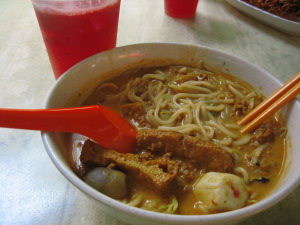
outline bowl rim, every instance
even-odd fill
[[[59,159],[59,155],[53,150],[56,146],[51,136],[51,132],[42,132],[41,133],[43,143],[50,158],[62,175],[76,187],[84,193],[100,202],[100,203],[123,212],[129,215],[135,215],[155,221],[164,221],[173,222],[173,224],[182,224],[183,222],[196,223],[203,221],[208,222],[217,221],[224,222],[232,220],[233,217],[242,217],[246,218],[265,210],[276,204],[294,191],[300,184],[300,173],[289,186],[285,186],[276,192],[266,197],[257,203],[246,207],[231,211],[214,214],[202,215],[179,215],[159,213],[145,210],[131,206],[125,204],[109,197],[97,191],[88,185],[75,174],[70,167],[64,166],[64,162]],[[198,49],[206,49],[215,54],[220,54],[226,57],[237,60],[261,71],[269,78],[274,80],[281,85],[283,84],[275,77],[267,71],[262,68],[243,58],[224,51],[205,46],[180,43],[162,42],[154,42],[152,43],[144,43],[121,46],[108,51],[120,50],[126,48],[130,48],[143,49],[144,47],[157,46],[155,47],[163,46],[186,47],[192,46]],[[48,108],[49,102],[53,93],[54,93],[57,87],[68,78],[70,71],[74,70],[80,64],[85,63],[103,55],[104,57],[104,52],[100,52],[80,62],[71,68],[61,76],[51,88],[46,98],[45,108]],[[300,104],[296,99],[295,103],[299,108]]]

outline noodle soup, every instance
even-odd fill
[[[237,121],[247,114],[264,99],[263,95],[247,83],[230,75],[210,70],[202,63],[198,68],[194,68],[178,65],[150,68],[141,68],[128,71],[113,79],[100,84],[84,104],[99,104],[112,108],[132,123],[138,131],[137,146],[132,153],[125,154],[105,149],[82,136],[73,134],[70,140],[71,155],[70,161],[76,174],[97,190],[126,204],[152,211],[173,214],[196,215],[209,214],[229,211],[253,204],[265,197],[277,183],[284,164],[286,151],[285,140],[286,130],[279,115],[275,114],[252,132],[244,135],[240,134],[241,126],[237,125]]]

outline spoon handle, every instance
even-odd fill
[[[123,152],[130,152],[135,144],[136,131],[131,125],[131,124],[111,109],[97,105],[68,108],[46,109],[0,109],[0,127],[22,129],[32,130],[51,131],[69,132],[81,134],[90,138],[102,145],[104,147],[114,149]]]
[[[94,111],[95,113],[94,107],[77,107],[72,108],[46,109],[0,109],[0,127],[12,128],[21,129],[36,130],[49,131],[56,131],[71,132],[77,129],[78,124],[87,117],[92,115]]]

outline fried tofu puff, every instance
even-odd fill
[[[239,177],[235,175],[226,173],[208,172],[198,180],[196,182],[194,185],[194,193],[198,200],[202,202],[206,207],[208,211],[212,213],[228,211],[238,209],[244,206],[248,198],[249,193],[243,180]]]

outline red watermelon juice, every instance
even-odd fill
[[[65,71],[80,61],[96,53],[116,47],[120,2],[120,0],[91,0],[87,1],[83,0],[58,0],[32,0],[35,11],[50,60],[56,79],[60,77]]]

